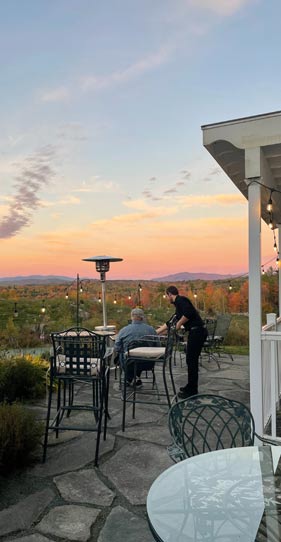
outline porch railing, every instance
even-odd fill
[[[261,335],[262,359],[262,371],[263,393],[262,401],[263,417],[263,423],[264,431],[267,430],[273,438],[280,437],[281,442],[281,434],[277,435],[277,412],[279,408],[280,393],[281,387],[281,318],[276,319],[276,314],[271,314],[267,316],[267,324],[263,326]]]

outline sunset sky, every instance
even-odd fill
[[[83,258],[104,254],[123,258],[123,262],[112,264],[108,278],[146,279],[185,271],[241,274],[248,270],[247,225],[247,203],[202,145],[201,125],[281,109],[280,32],[281,0],[41,0],[1,0],[0,5],[0,47],[1,69],[0,102],[0,171],[1,185],[0,200],[1,276],[43,274],[97,277],[93,264],[82,262]],[[262,225],[262,261],[266,262],[274,257],[272,232]]]

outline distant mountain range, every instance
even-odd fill
[[[68,282],[72,282],[76,279],[69,277],[62,276],[44,275],[32,275],[28,276],[24,276],[4,277],[0,277],[0,285],[22,285],[27,284],[25,285],[48,284],[59,284]]]
[[[184,281],[203,280],[210,281],[215,280],[219,280],[230,279],[235,277],[235,275],[229,275],[231,274],[226,275],[211,273],[206,273],[200,272],[196,273],[183,272],[161,277],[156,278],[151,280],[159,282],[171,282]]]
[[[4,286],[13,285],[33,285],[58,284],[72,282],[76,279],[73,277],[46,275],[31,275],[28,276],[0,277],[0,285]],[[206,273],[200,272],[196,273],[182,272],[161,277],[150,279],[155,282],[170,282],[170,283],[182,281],[204,280],[208,281],[230,279],[235,277],[235,275],[224,275],[212,273]],[[83,280],[89,280],[88,277],[79,277]],[[97,278],[92,278],[90,280],[100,280]]]

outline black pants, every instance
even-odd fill
[[[187,343],[186,356],[186,360],[188,372],[188,391],[194,394],[198,394],[198,381],[199,359],[202,348],[205,341],[207,337],[207,329],[203,327],[198,327],[198,328],[191,330],[188,337]]]
[[[142,371],[148,371],[153,369],[154,367],[155,362],[153,361],[144,362],[140,361],[136,361],[138,362],[131,362],[133,363],[128,362],[126,365],[126,377],[127,381],[131,382],[134,378],[135,370],[136,372],[136,377],[140,379]]]

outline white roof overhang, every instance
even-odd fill
[[[246,178],[259,177],[261,183],[271,189],[281,190],[281,111],[266,114],[243,118],[202,126],[203,136],[203,144],[244,196],[248,199],[248,192]],[[281,193],[273,192],[272,197],[274,212],[273,219],[275,224],[281,224]],[[268,224],[269,214],[266,208],[270,194],[269,190],[261,188],[261,211],[262,217]],[[251,164],[254,160],[256,164]]]

